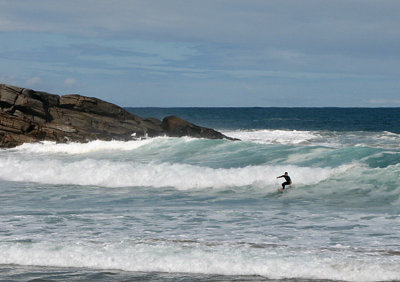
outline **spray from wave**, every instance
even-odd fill
[[[354,131],[318,131],[284,130],[273,130],[263,129],[261,130],[243,130],[227,131],[223,134],[239,139],[243,141],[252,142],[260,144],[273,144],[292,145],[315,146],[339,147],[348,146],[367,146],[379,148],[396,149],[400,149],[400,134],[393,133],[388,131],[376,132]]]
[[[46,141],[35,143],[26,143],[11,150],[24,153],[44,154],[71,154],[69,155],[85,154],[104,151],[130,151],[135,150],[141,147],[149,144],[158,140],[162,140],[164,137],[159,137],[157,138],[147,139],[131,141],[105,141],[97,140],[85,143],[77,143],[73,142],[69,143],[58,143],[50,141]]]
[[[342,173],[351,167],[347,165],[336,168],[320,168],[285,166],[273,166],[263,165],[238,168],[214,168],[175,163],[151,163],[143,164],[131,162],[86,159],[79,161],[67,162],[52,159],[30,160],[18,160],[14,158],[9,158],[0,160],[0,178],[4,180],[33,182],[49,184],[91,185],[109,187],[125,187],[132,186],[155,187],[171,187],[182,190],[209,188],[217,189],[239,187],[254,185],[260,187],[276,185],[276,176],[281,175],[286,168],[294,172],[292,175],[298,185],[315,184],[331,177],[336,174]]]
[[[348,146],[337,148],[316,146],[263,144],[187,138],[169,138],[163,137],[129,142],[111,141],[95,141],[83,144],[74,143],[66,144],[57,144],[49,142],[34,144],[27,144],[11,150],[3,150],[0,156],[0,179],[7,181],[32,182],[45,184],[94,186],[103,187],[141,187],[162,188],[166,187],[181,190],[250,188],[254,191],[275,192],[282,182],[275,178],[288,170],[298,191],[297,196],[313,197],[313,194],[330,198],[340,193],[349,196],[349,199],[358,199],[356,190],[364,197],[381,199],[385,203],[392,204],[400,201],[399,173],[400,169],[398,158],[400,153],[395,149],[386,149],[355,146]]]
[[[98,269],[119,269],[129,271],[215,274],[230,275],[258,275],[274,279],[294,278],[313,279],[331,279],[351,281],[394,281],[400,277],[400,272],[397,265],[391,256],[383,257],[377,264],[374,258],[374,253],[357,253],[356,259],[353,252],[343,249],[334,250],[306,249],[292,249],[284,247],[278,247],[258,245],[254,247],[250,244],[236,244],[228,243],[224,244],[192,242],[158,242],[131,242],[125,240],[119,243],[87,244],[66,242],[52,243],[14,244],[0,244],[1,255],[0,264],[37,265],[67,267],[84,267]]]
[[[242,131],[236,131],[224,132],[224,134],[237,138],[244,141],[252,141],[257,143],[266,144],[283,144],[287,145],[292,144],[304,144],[321,137],[317,132],[303,131],[299,131],[295,130],[291,131],[287,130],[252,130],[246,131],[240,130]]]

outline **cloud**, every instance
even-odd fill
[[[64,80],[64,84],[67,88],[71,88],[79,85],[78,84],[78,83],[76,79],[69,77],[71,78],[67,78]]]
[[[305,101],[318,101],[329,105],[329,94],[336,99],[338,105],[361,103],[365,105],[380,105],[394,101],[399,89],[400,61],[400,19],[398,15],[400,0],[377,1],[367,0],[304,1],[212,0],[193,1],[175,0],[117,0],[113,2],[106,0],[46,0],[24,1],[0,0],[0,74],[15,74],[21,84],[37,84],[48,89],[79,87],[93,95],[109,95],[110,91],[105,91],[105,84],[114,87],[135,88],[138,93],[152,93],[159,98],[166,93],[180,93],[184,83],[191,92],[195,88],[212,93],[242,93],[229,86],[236,82],[246,85],[258,85],[253,92],[262,93],[266,99],[274,96],[291,97],[296,93]],[[246,104],[259,104],[252,95]],[[383,93],[381,102],[375,98],[376,93]],[[40,74],[40,80],[34,79],[34,74]],[[174,103],[181,104],[181,98],[177,99]],[[135,94],[123,92],[126,96]],[[154,85],[166,85],[159,88]]]
[[[383,99],[377,98],[379,99],[369,99],[367,102],[367,103],[375,105],[384,105],[393,106],[393,104],[400,104],[400,99]]]
[[[154,39],[168,41],[195,41],[249,45],[271,46],[279,50],[294,44],[304,52],[317,52],[330,53],[334,52],[360,54],[376,52],[376,48],[384,49],[392,54],[396,54],[397,49],[385,46],[384,41],[390,41],[399,44],[400,31],[397,27],[400,23],[398,12],[400,8],[400,2],[395,0],[381,2],[358,0],[317,1],[309,0],[268,1],[216,0],[191,1],[175,0],[136,1],[122,0],[114,2],[106,0],[84,0],[58,1],[48,0],[22,1],[0,0],[3,4],[0,14],[3,24],[0,25],[0,30],[49,32],[106,38],[122,38],[126,39],[139,38],[147,40]]]
[[[55,62],[61,58],[71,57],[66,64],[93,66],[92,70],[107,69],[115,72],[125,68],[161,65],[173,65],[178,61],[199,68],[202,59],[209,68],[220,69],[236,67],[257,70],[266,66],[271,71],[320,72],[331,73],[373,74],[380,70],[384,73],[396,72],[400,57],[400,28],[400,19],[396,13],[400,8],[400,1],[386,1],[380,5],[372,1],[350,0],[325,1],[321,2],[311,0],[299,1],[212,0],[196,1],[168,0],[139,1],[117,0],[118,5],[107,0],[84,0],[58,1],[48,0],[22,1],[0,0],[0,31],[13,31],[32,32],[63,35],[70,38],[87,38],[65,46],[48,46],[29,50],[34,52],[44,60]],[[8,58],[25,58],[18,52],[10,50],[4,55]],[[200,57],[197,62],[188,61],[196,56]]]
[[[25,81],[26,85],[31,86],[38,86],[36,85],[40,84],[41,80],[41,78],[36,76],[34,77],[32,77],[27,80],[26,79],[26,83]]]
[[[5,74],[1,74],[0,72],[0,83],[11,84],[16,84],[17,80],[17,77],[15,75]]]

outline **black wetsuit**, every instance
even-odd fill
[[[279,177],[284,177],[286,181],[287,182],[282,183],[282,187],[284,190],[286,185],[291,185],[292,181],[291,183],[291,179],[290,177],[286,175],[283,175]]]

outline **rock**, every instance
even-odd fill
[[[5,106],[13,106],[19,94],[19,90],[18,92],[17,89],[14,88],[3,84],[4,85],[0,85],[0,104],[2,107]]]
[[[146,118],[140,121],[140,125],[144,126],[147,130],[144,134],[150,137],[159,136],[165,134],[164,131],[161,121],[155,118]]]
[[[29,97],[34,96],[34,92],[35,93],[32,89],[23,89],[21,93],[22,94]]]
[[[96,98],[83,96],[74,94],[61,96],[4,84],[0,84],[0,147],[14,147],[27,142],[36,142],[46,140],[60,142],[86,142],[92,140],[130,140],[143,137],[166,136],[178,137],[186,136],[215,139],[227,139],[234,140],[212,129],[198,126],[175,116],[166,117],[163,121],[153,118],[142,118],[131,113],[118,106]]]
[[[47,118],[48,114],[41,100],[35,99],[23,94],[19,94],[14,104],[15,108],[25,113],[34,115],[39,116],[45,118]]]
[[[78,111],[92,113],[100,115],[108,116],[120,119],[133,119],[138,121],[142,119],[128,112],[122,108],[113,104],[106,102],[96,98],[82,96],[80,95],[65,95],[60,97],[59,106],[63,108],[72,109]]]
[[[39,92],[34,92],[32,96],[34,98],[36,98],[40,100],[48,107],[55,107],[59,106],[60,96],[43,92],[37,91]]]
[[[226,136],[219,132],[212,129],[198,126],[191,123],[179,117],[175,116],[168,116],[163,119],[162,125],[168,136],[177,137],[183,136],[187,136],[199,138],[218,139],[222,139],[237,140]]]
[[[29,132],[32,127],[32,123],[28,120],[22,119],[18,117],[14,116],[4,113],[0,113],[0,131],[6,131],[16,133],[25,133]]]

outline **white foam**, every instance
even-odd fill
[[[99,269],[118,269],[128,271],[155,272],[190,273],[233,275],[259,275],[273,279],[293,278],[312,279],[327,279],[353,281],[398,281],[400,277],[400,262],[392,257],[345,250],[293,249],[283,247],[259,248],[252,248],[247,245],[240,245],[227,243],[218,245],[214,244],[208,246],[200,243],[164,242],[138,242],[126,241],[110,243],[103,242],[93,243],[79,241],[81,242],[63,242],[26,244],[18,243],[0,243],[0,264],[38,265],[43,266],[70,267],[83,267]]]
[[[309,142],[312,140],[320,137],[320,135],[315,132],[308,131],[286,130],[270,130],[264,129],[266,130],[237,131],[230,131],[224,132],[225,135],[245,141],[250,141],[258,143],[269,144],[283,144],[287,145],[292,144],[301,144]]]
[[[137,149],[143,146],[153,142],[158,139],[162,139],[163,137],[158,138],[127,141],[105,141],[97,140],[85,143],[78,143],[74,142],[68,143],[57,143],[49,141],[44,141],[36,143],[26,143],[11,150],[26,153],[41,153],[52,154],[59,153],[75,155],[76,154],[83,154],[102,151],[128,151]]]
[[[398,134],[386,131],[380,132],[356,131],[308,131],[286,130],[265,130],[247,130],[225,131],[224,134],[245,141],[261,144],[303,145],[324,146],[338,148],[336,147],[351,146],[365,146],[381,148],[394,149],[400,148],[400,134]]]
[[[276,189],[277,180],[276,176],[280,175],[285,171],[289,171],[292,178],[296,184],[314,184],[329,178],[333,175],[344,172],[352,166],[346,165],[336,168],[322,168],[287,166],[271,166],[267,165],[249,166],[237,168],[215,168],[175,163],[149,163],[145,164],[133,162],[87,159],[70,162],[63,160],[45,158],[32,160],[19,159],[15,157],[0,158],[0,179],[11,181],[17,181],[34,182],[48,184],[63,184],[92,185],[110,187],[142,186],[149,187],[172,187],[183,190],[188,189],[238,187],[253,185],[260,187],[272,186]]]

